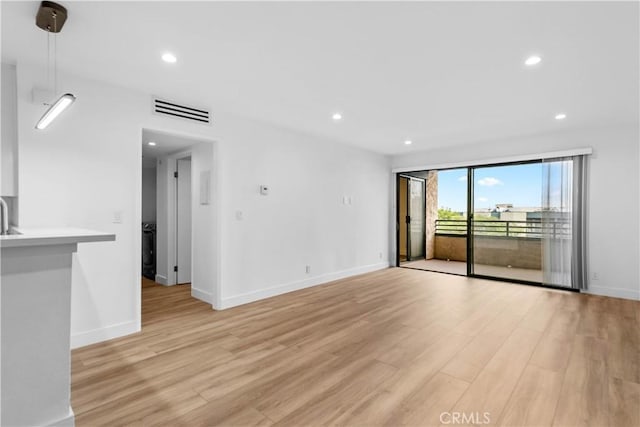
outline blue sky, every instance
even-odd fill
[[[541,203],[542,173],[543,166],[539,163],[528,164],[477,168],[474,173],[475,189],[474,202],[475,208],[491,208],[500,203],[510,203],[518,207],[539,207]],[[438,207],[448,207],[455,211],[466,211],[467,168],[447,170],[438,172]]]

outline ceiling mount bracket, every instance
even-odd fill
[[[57,3],[49,1],[42,1],[38,10],[36,17],[36,25],[45,31],[53,33],[59,33],[63,27],[68,15],[66,8]]]

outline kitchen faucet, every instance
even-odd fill
[[[9,233],[8,207],[6,202],[5,201],[1,196],[0,198],[0,202],[2,218],[2,226],[0,231],[0,235],[5,235]]]

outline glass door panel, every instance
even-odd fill
[[[424,259],[425,255],[425,180],[419,179],[411,178],[409,182],[409,242],[409,260]]]
[[[471,168],[473,187],[470,210],[470,261],[469,269],[471,274],[475,275],[529,282],[542,283],[542,254],[541,221],[542,203],[541,199],[542,179],[542,163],[531,163]]]
[[[409,178],[401,176],[399,176],[397,189],[398,193],[398,220],[397,218],[398,226],[398,260],[400,263],[408,261],[408,243],[409,239],[408,226],[408,198]]]

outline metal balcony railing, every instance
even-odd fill
[[[529,220],[523,221],[513,220],[483,219],[472,220],[472,227],[475,236],[525,237],[530,238],[567,238],[571,236],[571,225],[570,221],[562,219],[546,220]],[[435,221],[437,235],[467,236],[467,221],[462,219],[441,220],[439,219]]]

